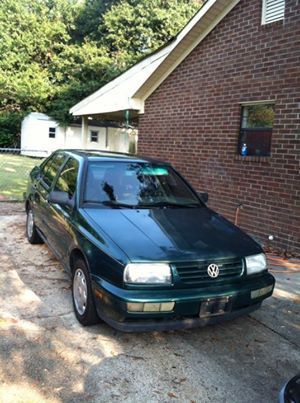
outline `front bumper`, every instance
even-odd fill
[[[96,308],[99,316],[110,325],[115,328],[127,332],[161,330],[173,330],[178,329],[200,327],[226,320],[230,320],[242,315],[247,314],[259,308],[263,300],[272,295],[275,282],[274,277],[268,273],[263,274],[239,283],[231,284],[221,284],[207,287],[185,289],[153,290],[127,289],[119,288],[98,277],[93,276],[93,286]],[[219,315],[204,317],[206,318],[199,317],[201,303],[210,299],[224,298],[229,297],[231,301],[230,311]],[[173,312],[128,312],[127,307],[127,303],[137,303],[139,302],[148,302],[152,303],[175,302],[175,306]],[[272,287],[271,291],[264,295],[256,298],[251,297],[251,291],[257,290],[268,286]]]

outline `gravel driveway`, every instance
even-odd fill
[[[125,402],[276,402],[278,392],[282,384],[300,370],[300,326],[299,314],[300,266],[299,261],[281,262],[276,259],[270,261],[277,280],[277,286],[273,297],[266,301],[260,310],[249,316],[219,325],[198,329],[157,333],[127,334],[118,332],[103,323],[89,328],[82,328],[74,318],[71,301],[70,280],[46,246],[30,245],[25,239],[24,232],[25,216],[22,205],[0,203],[0,254],[1,258],[0,293],[0,402],[106,402],[110,401]]]

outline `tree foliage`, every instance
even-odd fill
[[[144,55],[156,49],[175,35],[184,25],[201,4],[195,0],[102,0],[17,0],[0,0],[0,145],[8,145],[10,136],[14,137],[20,130],[20,121],[30,110],[48,113],[61,123],[67,125],[71,118],[68,112],[70,107],[109,81]]]
[[[155,0],[124,0],[113,6],[104,16],[102,25],[98,27],[98,32],[102,33],[103,42],[109,50],[112,56],[125,61],[126,64],[139,59],[141,55],[146,54],[158,48],[174,37],[195,11],[195,7],[198,3],[189,0],[179,1]]]

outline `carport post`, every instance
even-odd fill
[[[84,116],[82,116],[82,121],[81,136],[81,140],[82,148],[85,149],[86,147],[87,140],[88,134],[88,117]]]

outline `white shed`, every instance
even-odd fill
[[[88,130],[83,133],[81,124],[72,124],[66,128],[61,126],[57,122],[47,115],[42,113],[33,112],[24,118],[21,128],[21,154],[30,156],[45,157],[55,150],[60,148],[71,149],[94,149],[127,152],[136,144],[136,130],[123,128],[112,123],[106,122],[89,121]]]

